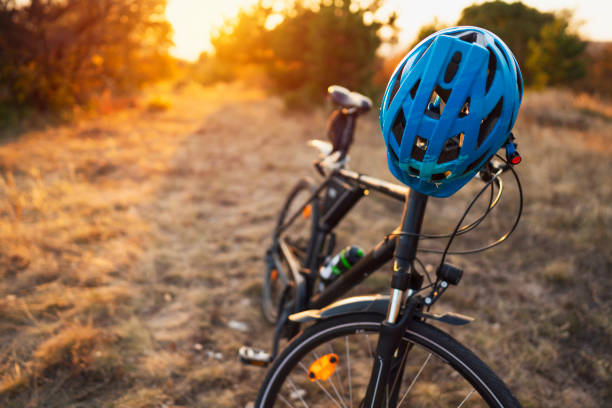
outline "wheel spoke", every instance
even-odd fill
[[[330,400],[334,402],[335,405],[339,408],[343,408],[341,404],[339,404],[337,400],[332,396],[326,388],[322,385],[320,381],[315,381],[315,382],[324,392],[329,398]]]
[[[370,357],[373,358],[375,358],[374,357],[370,343],[369,337],[368,334],[365,334],[367,344]]]
[[[342,379],[340,375],[340,370],[337,369],[332,373],[337,377],[338,381],[338,386],[339,390],[342,395],[346,395],[344,388]],[[329,345],[330,353],[332,354],[336,354],[333,349],[332,343],[331,342],[327,345]]]
[[[343,408],[347,408],[347,407],[343,399],[335,385],[332,379],[332,377],[331,376],[328,380],[339,400]]]
[[[411,350],[413,346],[411,342],[404,351],[398,372],[401,375],[396,375],[396,377],[394,383],[392,387],[391,392],[394,393],[397,386],[398,388],[399,384],[399,380],[404,369],[408,354]]]
[[[423,364],[421,366],[419,370],[413,379],[405,393],[402,398],[398,404],[400,407],[402,403],[416,382],[424,368],[426,366],[430,359],[432,355],[433,354],[429,353]]]
[[[288,406],[291,408],[295,408],[294,407],[284,396],[283,398],[283,395],[279,393],[278,396],[281,400],[282,401]]]
[[[309,406],[304,400],[301,394],[295,385],[293,381],[289,378],[288,379],[289,383],[295,393],[295,394],[300,400],[304,406],[304,407],[309,408]]]
[[[389,385],[387,381],[386,388],[386,408],[389,408]]]
[[[331,394],[321,383],[322,382],[317,380],[315,381],[314,381],[334,403],[334,404],[340,408],[346,408],[345,404],[340,404]],[[299,364],[302,368],[307,375],[308,373],[308,368],[301,362],[299,362]],[[317,354],[313,350],[312,354],[315,356],[315,360],[317,360],[318,359]],[[335,387],[331,386],[335,389]]]
[[[334,383],[333,382],[331,376],[328,380],[329,383],[338,397],[341,405],[342,405],[342,408],[346,408],[346,406]],[[315,356],[315,361],[319,359],[321,357],[314,351],[311,353]],[[326,394],[328,392],[323,386],[320,381],[316,381],[316,382],[321,388],[325,390]]]
[[[351,407],[352,408],[353,404],[352,384],[351,375],[351,363],[349,347],[349,343],[348,336],[345,336],[346,353],[347,359],[348,384],[349,390],[350,405]]]
[[[468,399],[475,391],[475,389],[472,389],[466,396],[463,400],[458,406],[457,408],[461,408]]]

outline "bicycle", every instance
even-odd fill
[[[522,192],[519,179],[511,164],[521,161],[510,138],[506,147],[507,161],[499,157],[484,164],[479,175],[485,185],[470,204],[451,235],[421,234],[421,228],[428,197],[408,188],[348,170],[345,166],[357,117],[371,109],[369,98],[332,85],[329,89],[330,98],[340,107],[332,114],[328,130],[332,145],[320,141],[313,143],[324,157],[313,164],[324,179],[318,186],[306,179],[301,180],[290,193],[282,209],[274,231],[272,244],[266,253],[266,271],[262,301],[264,317],[276,325],[272,355],[244,347],[239,353],[243,362],[263,366],[273,363],[259,391],[256,406],[330,406],[400,406],[405,402],[427,406],[439,406],[443,403],[461,407],[477,392],[485,406],[516,407],[521,406],[500,379],[478,357],[441,330],[428,324],[427,319],[453,325],[466,325],[474,319],[455,313],[433,314],[428,311],[449,286],[460,283],[463,270],[445,262],[446,254],[478,252],[502,243],[516,227],[522,211]],[[400,225],[346,272],[330,283],[320,285],[318,270],[334,251],[335,241],[334,228],[371,189],[405,203]],[[454,237],[474,230],[498,203],[503,189],[500,175],[509,170],[515,177],[520,195],[519,211],[510,231],[497,241],[476,250],[453,252],[449,250]],[[389,296],[375,295],[338,299],[389,260],[393,260],[392,292]],[[450,238],[444,250],[427,249],[443,254],[434,279],[424,286],[424,274],[419,273],[417,256],[419,238]],[[490,188],[489,204],[483,214],[470,224],[462,225],[467,213],[482,194]],[[278,356],[279,340],[283,336],[294,339]],[[448,378],[460,378],[464,380],[460,386],[443,381],[443,371],[448,371]],[[311,325],[296,337],[302,324]],[[425,397],[435,397],[428,405]]]

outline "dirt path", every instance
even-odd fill
[[[321,115],[287,115],[279,101],[234,85],[205,90],[195,87],[164,93],[171,106],[165,113],[138,109],[66,126],[28,134],[0,149],[4,210],[2,215],[0,311],[6,317],[0,323],[2,377],[0,395],[10,405],[66,406],[73,403],[89,406],[161,406],[165,404],[230,407],[243,405],[253,399],[264,372],[240,366],[235,354],[242,344],[269,345],[271,328],[263,323],[259,310],[263,253],[273,220],[288,189],[303,175],[313,157],[305,141],[319,135],[326,118]]]
[[[155,406],[172,401],[191,406],[209,406],[207,398],[218,400],[219,406],[234,406],[234,387],[246,394],[253,389],[238,386],[249,375],[234,363],[237,346],[248,339],[256,326],[261,331],[255,300],[260,247],[254,242],[263,240],[273,204],[261,187],[279,181],[252,177],[252,171],[269,164],[251,153],[264,141],[253,137],[266,119],[247,106],[263,99],[260,93],[228,86],[205,91],[196,87],[168,94],[172,107],[166,112],[131,111],[60,128],[31,133],[0,149],[3,173],[2,254],[2,281],[0,301],[3,375],[0,390],[7,403],[59,406],[84,399],[94,406],[104,403],[141,407],[144,400]],[[249,335],[226,328],[230,320],[246,321]],[[251,122],[246,131],[230,109],[246,111],[245,119]],[[225,404],[218,392],[228,387]],[[111,383],[98,388],[100,377]]]
[[[252,342],[267,345],[269,327],[262,324],[259,308],[262,245],[268,238],[273,217],[278,207],[277,197],[269,191],[284,190],[290,175],[282,174],[284,165],[275,159],[283,152],[274,141],[276,129],[263,138],[261,132],[281,109],[273,103],[261,101],[220,105],[186,141],[172,162],[168,177],[154,201],[142,210],[156,225],[156,240],[146,267],[154,270],[151,289],[163,294],[165,302],[145,320],[159,348],[168,347],[174,355],[167,358],[185,362],[175,373],[177,392],[184,396],[186,405],[217,406],[240,406],[251,400],[261,379],[261,370],[240,367],[235,353],[241,345]],[[240,322],[244,331],[229,328],[230,322]]]

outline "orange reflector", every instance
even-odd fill
[[[307,205],[302,211],[302,217],[305,219],[309,218],[312,212],[312,210],[311,205]]]
[[[331,353],[332,354],[327,354],[319,358],[311,364],[307,374],[310,381],[321,380],[327,380],[334,372],[338,363],[338,358],[337,354]]]
[[[273,282],[274,281],[277,279],[278,275],[278,270],[275,269],[271,271],[270,278]]]

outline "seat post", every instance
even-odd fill
[[[410,190],[407,194],[401,221],[399,235],[396,242],[394,257],[391,298],[389,304],[386,321],[392,324],[396,321],[401,305],[404,293],[408,289],[412,291],[420,289],[424,278],[412,268],[416,255],[421,228],[425,212],[428,196],[414,190]]]
[[[342,109],[341,114],[346,116],[347,119],[346,124],[340,136],[337,147],[341,154],[338,160],[344,160],[353,142],[354,136],[355,125],[358,114],[354,108],[352,109]]]

